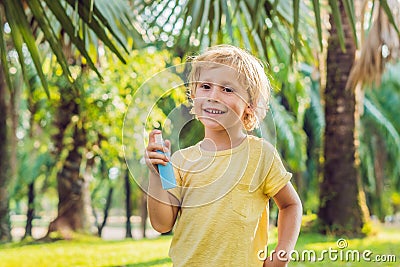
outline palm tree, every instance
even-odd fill
[[[328,42],[327,69],[327,82],[324,95],[326,124],[324,138],[324,178],[320,186],[320,207],[318,216],[321,221],[324,232],[332,232],[339,235],[359,235],[367,219],[367,214],[362,214],[366,205],[362,195],[361,179],[358,166],[356,164],[356,148],[355,139],[356,131],[356,101],[355,90],[346,86],[355,57],[356,45],[352,36],[349,19],[345,11],[344,4],[340,3],[339,8],[344,32],[345,44],[345,52],[340,46],[337,27],[333,21],[333,16],[330,17],[331,27]]]
[[[148,40],[154,40],[155,45],[174,51],[176,55],[182,58],[208,46],[223,43],[230,43],[244,48],[256,54],[266,62],[266,67],[280,78],[273,81],[273,85],[276,89],[282,86],[284,80],[289,80],[289,73],[290,65],[296,57],[307,58],[312,58],[312,46],[318,44],[313,37],[317,33],[308,26],[309,18],[302,17],[297,20],[297,26],[301,31],[309,34],[299,35],[295,38],[291,37],[295,24],[293,20],[294,14],[300,12],[309,13],[309,7],[303,4],[294,12],[291,1],[253,1],[249,0],[243,1],[194,1],[190,0],[181,2],[171,0],[167,1],[148,1],[136,0],[135,3],[138,8],[137,14],[141,22],[141,26],[146,33]],[[289,96],[281,94],[277,101],[270,104],[275,116],[280,116],[275,121],[277,125],[277,137],[281,152],[287,156],[287,163],[292,171],[299,173],[305,170],[306,152],[306,136],[297,122],[302,120],[296,117],[301,117],[305,114],[297,114],[298,107],[307,104],[289,103],[293,105],[293,110],[288,113],[285,107],[285,98]],[[304,49],[299,50],[293,45],[296,38]],[[300,91],[305,92],[304,86]]]
[[[380,81],[380,76],[384,68],[384,60],[385,56],[379,48],[386,46],[389,53],[396,54],[399,48],[394,45],[400,41],[396,21],[400,18],[393,18],[388,10],[389,6],[385,0],[381,2],[377,9],[378,17],[372,26],[366,41],[362,43],[361,56],[357,61],[355,57],[355,41],[351,36],[350,19],[343,0],[339,5],[343,26],[346,48],[346,53],[339,46],[337,29],[332,17],[330,35],[328,46],[327,71],[327,85],[325,91],[325,116],[326,120],[324,154],[324,178],[321,184],[319,218],[322,223],[322,232],[332,232],[339,235],[346,234],[352,236],[358,236],[363,235],[363,227],[368,219],[368,212],[360,174],[358,150],[360,117],[360,106],[359,99],[362,85],[369,82]],[[399,1],[389,1],[390,7],[394,14],[398,13],[399,7]],[[377,164],[376,172],[380,168]]]
[[[69,65],[62,41],[59,37],[68,36],[69,46],[73,46],[85,59],[87,65],[97,73],[101,79],[101,75],[94,64],[93,55],[89,55],[89,40],[93,40],[93,36],[96,36],[103,46],[107,47],[124,62],[123,54],[119,51],[122,47],[126,52],[126,40],[123,40],[121,32],[116,33],[116,23],[110,23],[110,17],[105,16],[104,10],[107,9],[107,14],[115,15],[114,11],[118,10],[118,25],[125,25],[125,31],[140,37],[129,22],[128,9],[120,10],[116,6],[110,8],[110,3],[103,1],[83,1],[63,0],[55,1],[49,0],[41,1],[37,0],[23,1],[5,0],[0,2],[0,16],[2,24],[2,30],[0,34],[0,51],[1,59],[0,76],[1,80],[0,87],[0,110],[1,114],[0,125],[0,152],[1,156],[0,171],[0,240],[11,240],[8,210],[7,186],[9,179],[9,166],[7,152],[8,146],[6,116],[7,118],[6,89],[13,90],[8,70],[7,55],[9,49],[6,45],[7,34],[4,30],[6,24],[10,29],[13,48],[17,51],[24,79],[29,88],[29,83],[24,61],[26,57],[23,50],[26,47],[46,93],[50,95],[46,78],[42,70],[42,62],[36,42],[48,44],[52,52],[56,56],[65,77],[65,89],[76,92],[78,87],[69,70]],[[79,145],[70,151],[74,156],[80,157],[76,152],[84,140],[77,128],[76,136]],[[65,188],[61,183],[58,188],[62,199]],[[76,176],[74,172],[69,176],[64,177],[66,181]],[[41,40],[36,38],[41,36],[45,38]],[[99,10],[99,6],[103,6],[103,10]],[[63,35],[58,34],[60,29]],[[116,39],[118,45],[114,44]]]
[[[321,206],[319,215],[323,230],[340,234],[342,230],[348,233],[360,234],[367,214],[363,198],[356,151],[357,135],[356,103],[354,87],[347,82],[354,62],[357,43],[356,15],[353,1],[346,0],[338,1],[329,1],[329,7],[317,1],[312,1],[312,8],[299,1],[250,1],[194,1],[188,0],[180,4],[176,1],[138,1],[150,16],[143,14],[143,26],[149,33],[149,37],[174,48],[178,55],[183,56],[188,51],[195,51],[209,45],[226,42],[238,45],[253,51],[272,65],[277,65],[281,62],[291,63],[296,59],[312,58],[310,50],[315,39],[322,49],[322,39],[323,25],[321,18],[321,10],[330,10],[331,36],[329,40],[327,66],[328,66],[327,87],[325,91],[325,116],[327,123],[324,139],[325,147],[325,176],[321,188]],[[381,0],[379,6],[387,15],[387,21],[398,31],[391,9],[393,2]],[[312,31],[313,27],[309,27],[310,7],[314,12],[316,31]],[[344,212],[336,207],[337,199],[342,201]],[[377,2],[379,1],[364,1],[364,7],[370,2]],[[278,129],[278,134],[286,134]],[[344,185],[345,189],[335,185]]]

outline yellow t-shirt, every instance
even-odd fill
[[[257,252],[264,249],[267,242],[268,218],[268,200],[289,182],[292,174],[286,171],[276,150],[271,144],[259,138],[249,135],[240,145],[232,149],[212,152],[201,149],[199,144],[176,152],[172,157],[171,161],[174,166],[178,187],[169,190],[180,202],[181,207],[175,228],[170,250],[170,256],[175,267],[186,266],[194,267],[215,266],[262,266],[263,262],[258,259]]]

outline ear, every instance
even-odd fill
[[[245,109],[245,113],[248,114],[253,114],[254,112],[254,110],[252,104],[248,104]]]
[[[242,120],[245,120],[250,116],[254,114],[254,111],[251,104],[247,104],[247,105],[243,113]]]

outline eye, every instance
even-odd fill
[[[200,88],[207,90],[211,89],[211,86],[208,84],[202,84],[201,83]]]
[[[229,93],[233,93],[234,91],[234,89],[228,87],[224,87],[223,90],[225,92]]]

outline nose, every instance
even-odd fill
[[[208,101],[214,101],[219,102],[220,100],[220,89],[218,85],[214,84],[211,87],[209,94],[209,98]]]

